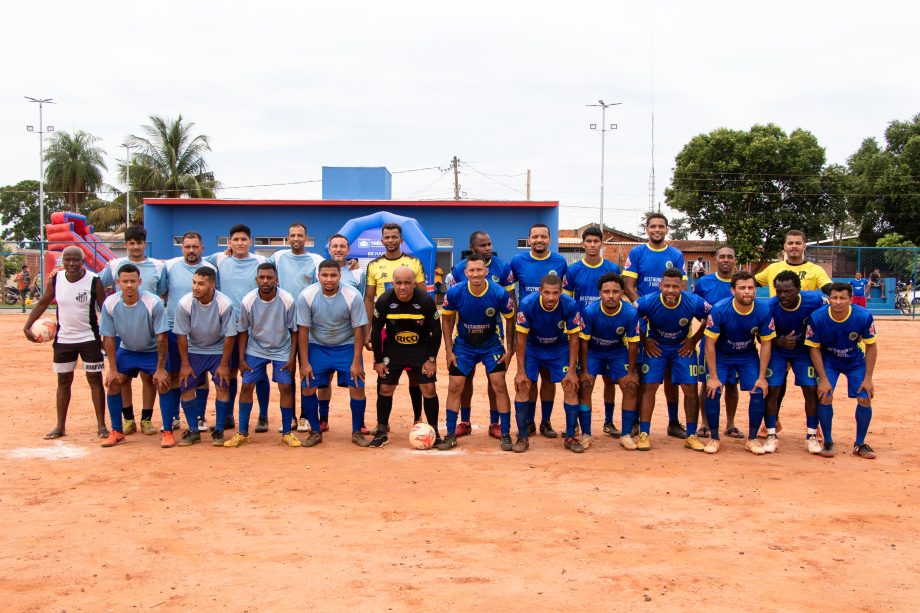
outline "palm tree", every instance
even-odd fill
[[[96,191],[102,184],[102,171],[107,169],[104,159],[104,150],[95,144],[100,140],[91,134],[78,130],[72,135],[64,131],[56,132],[51,138],[45,154],[46,170],[45,179],[51,192],[61,192],[67,207],[76,212],[86,199],[88,193]]]

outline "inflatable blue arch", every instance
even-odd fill
[[[376,213],[362,217],[351,219],[343,225],[339,232],[348,239],[350,246],[350,257],[361,258],[375,258],[383,255],[384,251],[381,240],[381,227],[387,223],[397,223],[402,227],[403,237],[403,252],[415,256],[422,262],[429,291],[433,291],[433,275],[436,259],[436,245],[415,218],[397,215],[384,210]]]

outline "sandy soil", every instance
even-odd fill
[[[300,608],[402,611],[433,608],[527,611],[568,607],[604,610],[627,607],[639,610],[754,607],[765,610],[912,610],[920,593],[918,533],[918,451],[912,441],[918,432],[916,365],[920,356],[920,323],[881,321],[875,416],[869,438],[880,458],[869,462],[844,453],[833,459],[810,457],[803,449],[804,415],[796,392],[787,399],[780,454],[752,457],[734,439],[714,458],[683,449],[680,441],[663,436],[666,417],[661,398],[653,425],[653,452],[627,452],[602,434],[583,456],[565,452],[560,442],[535,437],[527,454],[502,453],[486,433],[487,414],[482,384],[477,385],[473,432],[455,452],[415,452],[404,441],[412,417],[405,390],[397,391],[393,442],[382,450],[360,449],[350,444],[346,399],[340,392],[333,399],[332,429],[317,449],[291,449],[280,445],[277,410],[272,410],[272,430],[244,449],[216,449],[207,444],[161,451],[157,437],[131,436],[128,444],[109,450],[99,449],[86,382],[78,377],[66,437],[50,443],[40,437],[53,426],[54,377],[50,368],[50,346],[30,346],[19,332],[23,319],[19,314],[0,316],[3,376],[0,457],[0,591],[5,611],[83,611],[188,608],[262,611]],[[854,431],[853,401],[837,403],[836,440],[845,453]],[[560,398],[554,423],[563,424]],[[443,408],[447,377],[439,382]],[[373,413],[373,388],[370,384],[369,422]],[[746,411],[739,411],[739,426],[746,426]],[[595,410],[595,434],[600,433],[600,417]]]

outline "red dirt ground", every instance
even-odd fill
[[[853,401],[838,402],[835,435],[842,453],[832,460],[808,456],[802,444],[804,421],[800,397],[793,391],[784,406],[780,453],[754,458],[732,439],[716,457],[692,452],[663,435],[665,416],[661,399],[653,424],[653,451],[628,453],[602,434],[583,456],[564,451],[560,442],[535,437],[528,454],[502,453],[483,427],[487,421],[482,382],[478,380],[473,422],[479,426],[454,452],[413,452],[404,441],[411,419],[406,392],[398,389],[392,443],[381,450],[359,449],[350,443],[347,404],[341,391],[333,399],[332,429],[317,449],[290,449],[279,444],[277,408],[271,414],[272,430],[241,449],[217,449],[208,445],[160,450],[157,437],[130,436],[128,444],[109,450],[98,448],[86,382],[78,375],[66,438],[49,443],[40,437],[53,426],[54,377],[50,367],[50,346],[29,345],[20,332],[23,315],[0,316],[3,380],[0,455],[0,583],[5,611],[86,611],[138,609],[257,610],[319,609],[414,610],[443,606],[458,610],[659,609],[758,607],[767,610],[913,610],[918,596],[918,451],[912,442],[918,430],[916,365],[920,359],[920,324],[879,321],[880,346],[875,413],[869,439],[880,457],[872,462],[846,454],[854,430]],[[371,380],[368,422],[373,422],[374,386]],[[563,420],[559,398],[554,422],[559,429]],[[446,376],[438,384],[444,407]]]

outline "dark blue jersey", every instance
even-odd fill
[[[555,308],[549,312],[543,307],[540,293],[533,293],[520,302],[516,322],[516,330],[527,334],[527,344],[543,347],[564,345],[568,344],[568,335],[581,332],[581,318],[574,299],[564,294],[560,295],[560,299]]]
[[[486,288],[479,294],[473,293],[468,281],[459,285],[455,285],[447,291],[441,314],[450,315],[457,314],[457,336],[472,345],[492,344],[501,337],[496,320],[497,314],[509,319],[514,313],[513,299],[505,289],[496,284],[486,282]]]
[[[705,335],[716,340],[716,351],[722,354],[733,355],[756,354],[757,350],[755,339],[759,338],[761,342],[768,342],[775,337],[774,325],[769,301],[764,299],[755,299],[749,311],[745,313],[739,311],[734,298],[721,301],[711,308],[707,321]]]
[[[583,313],[586,307],[600,298],[598,282],[603,275],[610,273],[621,273],[618,265],[605,259],[593,266],[587,263],[582,259],[568,265],[563,282],[563,290],[575,299]]]
[[[865,278],[857,280],[858,279],[853,279],[849,282],[852,288],[854,297],[862,297],[866,296],[866,291],[868,286],[868,282]]]
[[[681,293],[677,306],[671,307],[665,305],[660,291],[653,294],[648,294],[640,297],[638,301],[638,316],[647,320],[648,326],[647,337],[655,340],[661,345],[678,345],[690,335],[691,323],[694,318],[704,320],[710,307],[709,303],[697,296],[685,291]]]
[[[546,274],[555,274],[561,279],[565,276],[567,269],[567,263],[564,257],[556,253],[547,252],[546,257],[536,260],[529,251],[518,255],[511,259],[510,266],[514,280],[518,285],[518,300],[522,301],[528,295],[539,292],[540,281]]]
[[[634,246],[630,251],[625,265],[624,276],[631,277],[636,279],[638,295],[642,296],[659,291],[663,271],[668,268],[676,268],[684,273],[684,257],[682,253],[676,248],[669,245],[659,250],[654,249],[647,244]],[[685,273],[682,279],[687,280]]]
[[[697,280],[694,285],[693,293],[706,300],[709,304],[714,305],[722,300],[733,296],[731,289],[731,279],[723,279],[716,273],[710,273]]]
[[[829,304],[812,312],[806,333],[805,344],[810,347],[820,347],[823,357],[839,364],[863,363],[865,359],[863,344],[870,344],[876,342],[876,333],[873,317],[869,310],[857,305],[851,305],[847,316],[840,322],[831,317]]]
[[[824,305],[824,293],[814,290],[800,291],[797,307],[790,309],[784,308],[776,297],[770,299],[771,312],[774,322],[777,337],[785,337],[792,334],[796,341],[795,349],[788,350],[774,344],[772,351],[776,354],[789,357],[807,355],[808,350],[804,343],[806,330],[812,313]]]
[[[639,342],[638,321],[638,313],[634,306],[625,301],[621,301],[617,310],[613,313],[608,313],[603,307],[601,301],[595,301],[582,310],[582,330],[579,337],[588,341],[588,352],[601,354],[619,352],[627,349],[627,342]]]
[[[509,291],[513,291],[514,278],[509,264],[497,257],[492,256],[486,263],[487,273],[486,278],[490,283],[500,285]],[[451,285],[458,285],[466,282],[465,268],[467,260],[464,259],[454,266],[450,273]]]

